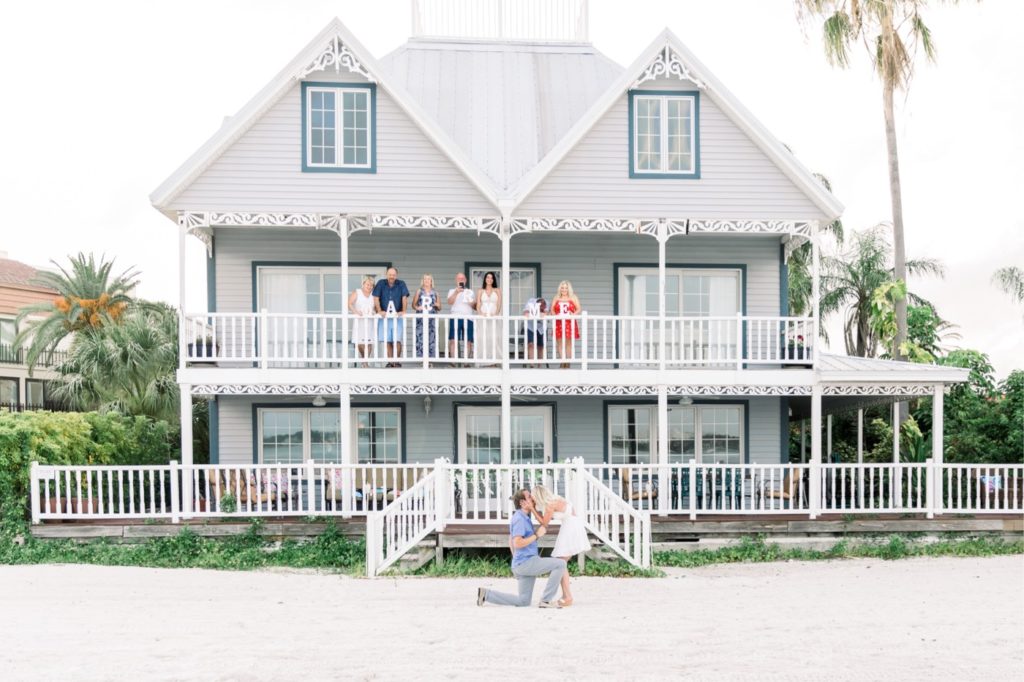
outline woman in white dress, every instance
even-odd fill
[[[567,561],[577,554],[587,552],[592,548],[582,519],[576,515],[572,505],[564,498],[553,493],[542,485],[537,485],[531,491],[535,512],[541,525],[546,526],[552,519],[560,521],[560,525],[552,555]],[[573,602],[568,571],[565,571],[561,579],[562,598],[558,603],[563,607],[571,606]]]
[[[352,341],[357,347],[360,357],[365,359],[373,355],[377,340],[377,319],[374,300],[372,294],[374,286],[374,281],[372,277],[365,277],[362,281],[361,288],[352,292],[349,297],[348,304],[348,309],[354,317],[352,328]],[[367,366],[367,362],[363,362],[363,367]]]
[[[494,318],[500,315],[502,290],[497,287],[496,272],[488,271],[484,275],[482,288],[477,293],[477,308],[478,318],[476,322],[476,335],[477,339],[474,348],[478,358],[497,361],[496,365],[500,367],[501,349],[501,327],[500,320]]]

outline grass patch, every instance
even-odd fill
[[[251,570],[272,567],[315,568],[354,574],[364,574],[365,546],[363,540],[353,540],[344,536],[333,523],[328,523],[323,533],[305,542],[287,540],[279,544],[268,541],[260,533],[262,522],[254,521],[244,534],[222,539],[204,538],[186,527],[173,537],[151,539],[137,544],[115,543],[105,539],[87,542],[76,542],[68,540],[40,540],[27,535],[23,544],[17,544],[9,538],[0,538],[0,564],[84,564],[173,568],[198,568],[228,570]]]
[[[737,545],[710,550],[654,552],[653,562],[656,566],[677,567],[687,568],[726,563],[755,563],[797,560],[806,561],[854,558],[876,558],[888,560],[926,556],[930,557],[947,556],[970,557],[1024,554],[1024,540],[1007,541],[1000,538],[977,537],[944,539],[933,542],[922,542],[914,538],[903,535],[893,535],[876,542],[850,544],[842,540],[827,550],[820,550],[782,547],[778,544],[765,542],[763,537],[743,537]]]
[[[443,564],[439,566],[432,562],[414,572],[413,575],[433,577],[489,577],[512,578],[508,550],[450,550],[446,554]],[[577,561],[568,561],[569,575],[576,576],[627,577],[660,577],[665,574],[656,568],[646,569],[637,568],[621,560],[606,561],[600,560],[586,560],[583,574],[579,573]]]

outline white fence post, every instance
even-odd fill
[[[588,313],[584,309],[581,313],[581,370],[588,370],[588,358],[589,354],[588,341]]]
[[[305,469],[307,485],[307,512],[311,515],[315,513],[315,481],[314,460],[311,459],[307,461]]]
[[[573,471],[573,481],[574,495],[576,499],[571,501],[579,516],[585,518],[588,511],[586,498],[584,474],[585,470],[584,465],[584,459],[578,456],[573,462],[574,466]]]
[[[690,459],[688,463],[689,491],[688,499],[689,513],[690,520],[696,520],[696,503],[697,471],[695,459]]]
[[[926,473],[925,481],[926,485],[926,518],[930,519],[934,518],[935,504],[936,497],[935,492],[935,485],[936,479],[934,462],[932,458],[926,458]]]
[[[30,500],[32,525],[38,525],[40,522],[40,496],[38,472],[39,465],[36,461],[32,461],[30,465]]]
[[[172,523],[176,524],[180,522],[181,506],[181,502],[179,496],[179,479],[180,469],[177,460],[170,460],[170,467],[171,506],[171,519]]]
[[[259,314],[259,341],[255,350],[256,354],[259,359],[260,367],[264,369],[268,368],[268,350],[269,346],[268,339],[268,317],[267,308],[262,308]]]
[[[808,502],[809,514],[810,519],[815,519],[820,515],[821,501],[824,488],[822,481],[823,470],[821,466],[821,461],[812,458],[809,464],[809,489],[808,494],[809,498]]]
[[[743,370],[743,358],[744,354],[743,341],[743,318],[741,312],[737,312],[736,317],[736,370]]]

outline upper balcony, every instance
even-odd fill
[[[811,317],[770,317],[737,315],[730,317],[655,317],[609,315],[472,317],[445,314],[362,318],[347,314],[286,314],[262,312],[186,314],[181,324],[180,353],[182,366],[206,363],[222,367],[305,368],[378,367],[398,364],[405,367],[437,368],[502,366],[507,356],[509,368],[566,366],[578,369],[721,369],[814,367],[816,326]]]

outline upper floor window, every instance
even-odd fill
[[[698,92],[632,91],[629,96],[630,134],[630,176],[636,178],[680,178],[695,179],[700,178]]]
[[[375,87],[371,84],[303,83],[303,171],[375,172]]]

